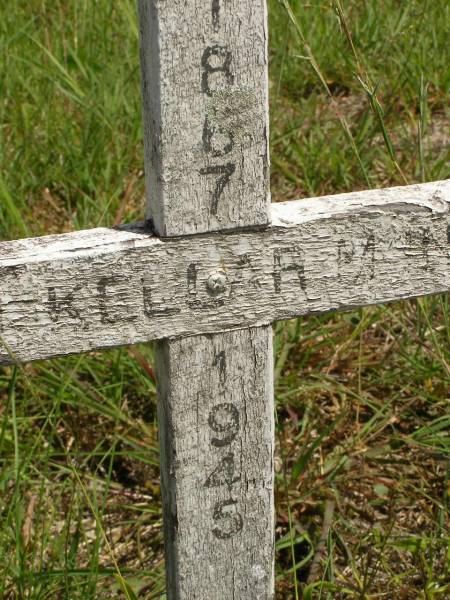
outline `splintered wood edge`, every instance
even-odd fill
[[[337,310],[442,292],[450,291],[450,180],[438,182],[272,204],[273,225],[263,230],[184,236],[167,240],[156,238],[138,226],[116,230],[104,228],[0,243],[0,363],[22,362],[134,343],[223,331],[265,324],[310,313]],[[210,279],[218,275],[223,285],[215,288]]]

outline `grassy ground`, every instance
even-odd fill
[[[277,427],[276,494],[277,510],[276,599],[441,599],[450,598],[449,497],[450,409],[450,325],[448,297],[435,297],[280,324],[275,328]],[[0,598],[65,599],[124,598],[119,571],[140,599],[165,597],[152,347],[138,347],[0,369]],[[300,1],[270,0],[271,114],[274,199],[283,199],[450,177],[448,96],[450,84],[448,33],[450,10],[447,0],[324,0]],[[143,186],[137,26],[133,0],[9,0],[0,7],[0,239],[7,239],[134,220],[142,216]]]

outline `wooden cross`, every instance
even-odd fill
[[[273,403],[272,322],[310,313],[343,309],[450,290],[450,181],[355,193],[270,205],[269,189],[267,37],[266,0],[139,0],[148,208],[146,224],[116,229],[103,228],[0,244],[0,363],[9,364],[157,339],[162,488],[163,492],[168,595],[170,599],[232,600],[273,598],[274,513],[273,500]]]

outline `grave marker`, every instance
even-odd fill
[[[146,224],[0,243],[0,365],[158,339],[156,350],[159,387],[159,416],[168,590],[169,599],[229,600],[268,599],[273,597],[273,378],[271,322],[310,313],[348,308],[450,290],[450,181],[347,194],[273,205],[270,211],[267,100],[267,25],[265,0],[139,0],[148,209]]]

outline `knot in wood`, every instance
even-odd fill
[[[211,273],[208,278],[206,284],[207,291],[211,296],[216,296],[226,291],[228,287],[228,280],[226,275],[224,271],[219,271],[219,270]]]

